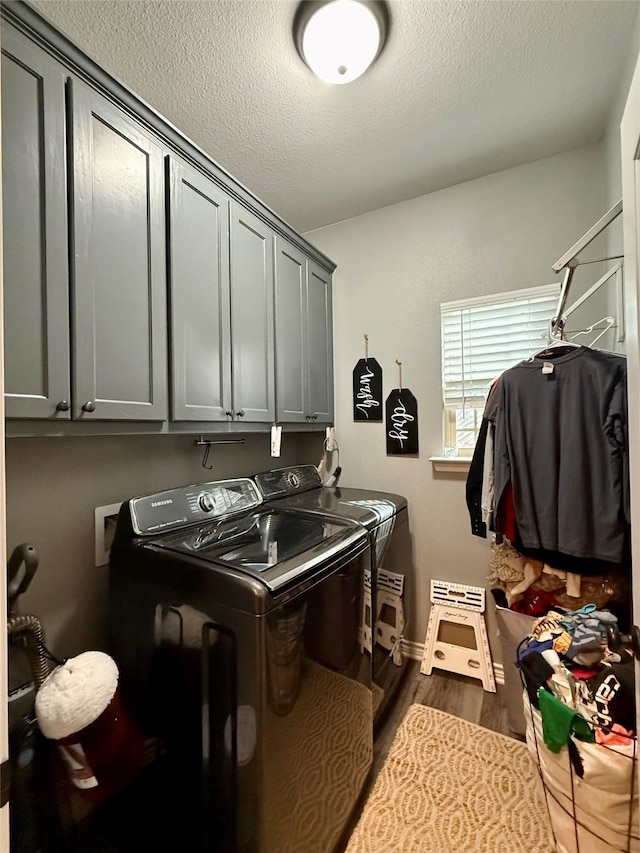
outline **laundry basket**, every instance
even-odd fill
[[[597,743],[590,743],[571,737],[574,747],[570,750],[579,757],[572,762],[569,746],[564,747],[557,754],[548,748],[543,737],[542,716],[531,701],[526,688],[523,692],[524,715],[526,722],[526,742],[537,764],[544,791],[550,821],[558,853],[640,853],[639,803],[636,779],[637,766],[637,739],[629,736],[622,745],[611,746]]]

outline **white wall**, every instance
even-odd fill
[[[603,154],[600,147],[587,147],[478,179],[320,229],[306,236],[338,264],[334,279],[336,424],[343,470],[341,484],[399,492],[408,498],[418,590],[408,638],[424,642],[429,606],[429,578],[485,585],[489,552],[488,541],[471,536],[465,500],[465,475],[436,475],[427,457],[442,454],[441,373],[439,311],[440,302],[553,282],[552,264],[601,216],[604,200]],[[403,383],[418,397],[420,457],[386,456],[383,424],[352,422],[352,369],[364,353],[364,333],[369,335],[369,352],[384,368],[384,396],[399,383],[395,359],[403,362]],[[501,659],[497,642],[492,638],[495,657]]]
[[[6,448],[7,506],[7,546],[9,555],[16,545],[26,542],[35,546],[41,562],[27,592],[20,598],[19,612],[36,614],[44,627],[47,643],[57,656],[71,656],[91,648],[106,649],[108,569],[94,566],[94,508],[150,493],[183,485],[252,474],[266,469],[304,462],[317,464],[322,455],[322,434],[301,435],[284,431],[281,457],[276,461],[269,456],[270,439],[268,435],[247,435],[245,445],[213,446],[209,458],[214,470],[206,471],[202,466],[202,448],[193,447],[194,436],[148,436],[25,438],[8,439]]]
[[[607,210],[616,202],[622,198],[621,155],[620,124],[640,47],[640,13],[631,38],[627,60],[622,72],[617,96],[612,104],[607,128],[602,143],[604,156],[605,180],[605,209]],[[623,239],[623,219],[621,215],[606,230],[606,256],[622,255],[624,250]],[[615,294],[609,290],[609,312],[613,315],[616,311]],[[624,352],[624,343],[614,344],[616,349]]]
[[[603,142],[605,165],[605,189],[607,208],[622,197],[622,187],[620,154],[620,125],[632,77],[634,72],[640,49],[640,12],[631,38],[627,58],[621,74],[617,96],[611,104],[609,119]],[[622,248],[622,225],[620,220],[608,232],[615,235],[613,239],[619,250]]]

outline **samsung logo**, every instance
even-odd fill
[[[166,500],[154,501],[156,502],[151,502],[151,507],[156,507],[160,506],[169,505],[173,503],[172,499],[164,499]]]

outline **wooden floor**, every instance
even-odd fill
[[[497,693],[485,692],[480,680],[434,669],[431,675],[427,676],[420,673],[420,661],[409,660],[404,681],[391,711],[379,727],[374,744],[374,757],[372,770],[367,784],[360,799],[360,808],[362,808],[388,753],[396,731],[409,707],[414,703],[429,706],[515,739],[524,740],[510,729],[504,697],[504,686],[496,685]],[[358,818],[357,813],[346,832],[340,849],[344,850]]]

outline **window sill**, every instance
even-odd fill
[[[433,456],[428,458],[432,464],[433,470],[442,473],[465,473],[469,470],[471,462],[471,457],[451,457]]]

